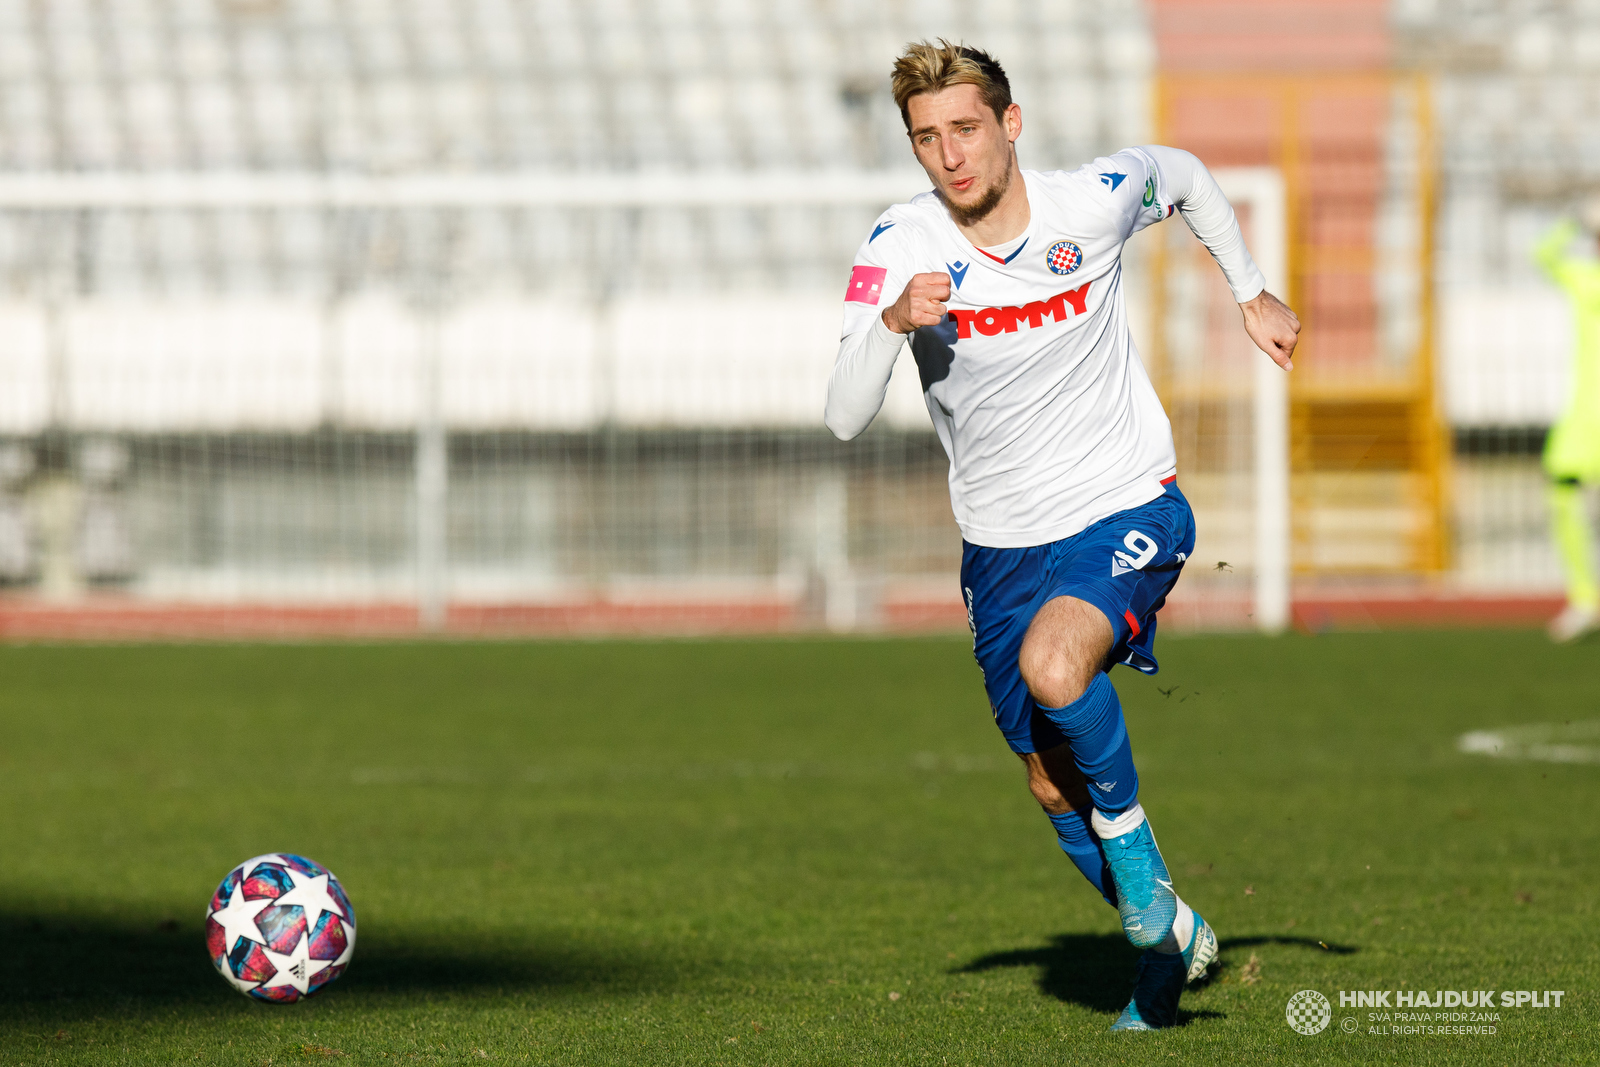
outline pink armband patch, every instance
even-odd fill
[[[845,298],[845,302],[856,301],[872,305],[878,304],[887,272],[886,268],[858,265],[853,267]]]

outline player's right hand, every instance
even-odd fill
[[[951,278],[946,273],[925,273],[914,275],[897,301],[883,312],[882,321],[894,333],[907,334],[920,327],[936,325],[945,319],[947,312],[945,305],[951,294]]]

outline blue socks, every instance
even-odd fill
[[[1137,801],[1138,781],[1132,758],[1131,747],[1117,693],[1107,674],[1100,672],[1079,699],[1061,708],[1039,707],[1039,711],[1051,720],[1069,740],[1075,763],[1088,780],[1088,789],[1094,808],[1109,817],[1114,817],[1133,807]]]
[[[1056,828],[1062,848],[1107,901],[1118,908],[1125,933],[1133,945],[1172,957],[1194,942],[1195,916],[1173,891],[1171,879],[1141,807],[1137,803],[1138,781],[1120,702],[1107,674],[1099,673],[1078,700],[1060,708],[1037,707],[1067,737],[1076,767],[1085,776],[1093,810],[1049,816]],[[1174,971],[1177,991],[1181,991],[1187,965],[1180,959]]]
[[[1070,810],[1060,815],[1046,813],[1057,832],[1061,848],[1089,881],[1114,908],[1117,903],[1116,892],[1112,875],[1105,859],[1099,839],[1090,827],[1087,816]]]
[[[1088,780],[1088,789],[1094,809],[1114,816],[1133,807],[1137,803],[1138,781],[1132,760],[1131,747],[1117,694],[1107,675],[1101,672],[1079,699],[1061,708],[1038,707],[1069,739],[1076,765]],[[1100,839],[1089,823],[1089,813],[1068,812],[1062,815],[1048,815],[1057,832],[1061,848],[1108,903],[1117,906],[1117,890]]]

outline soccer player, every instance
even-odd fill
[[[910,44],[894,65],[891,84],[914,151],[934,188],[883,213],[857,254],[846,293],[843,335],[828,390],[825,423],[846,441],[864,431],[880,407],[899,351],[909,334],[928,409],[947,455],[953,511],[964,538],[961,586],[989,701],[1003,737],[1025,764],[1029,788],[1054,825],[1062,850],[1119,913],[1125,934],[1142,953],[1132,998],[1112,1030],[1146,1030],[1173,1025],[1183,985],[1201,975],[1218,950],[1214,932],[1176,894],[1138,796],[1138,780],[1122,710],[1107,672],[1117,662],[1153,674],[1156,616],[1194,544],[1193,514],[1178,487],[1170,425],[1132,345],[1122,288],[1120,250],[1133,233],[1178,212],[1211,252],[1239,302],[1249,336],[1287,371],[1300,329],[1294,313],[1266,291],[1229,205],[1209,172],[1190,153],[1158,146],[1127,149],[1072,171],[1021,171],[1015,148],[1023,120],[1001,66],[983,51],[943,42]]]
[[[1555,540],[1567,580],[1567,605],[1548,626],[1551,638],[1559,643],[1575,640],[1600,626],[1600,590],[1597,586],[1592,559],[1592,538],[1583,487],[1600,481],[1600,263],[1568,254],[1568,249],[1581,230],[1577,222],[1565,219],[1541,239],[1534,254],[1540,266],[1569,296],[1574,311],[1576,339],[1566,408],[1547,437],[1542,462],[1550,483],[1550,497]],[[1589,204],[1585,211],[1587,229],[1600,234],[1600,204]]]

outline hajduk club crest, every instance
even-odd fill
[[[1057,275],[1069,274],[1078,268],[1082,261],[1082,252],[1079,246],[1068,240],[1056,241],[1049,247],[1046,254],[1046,261],[1050,270]]]

